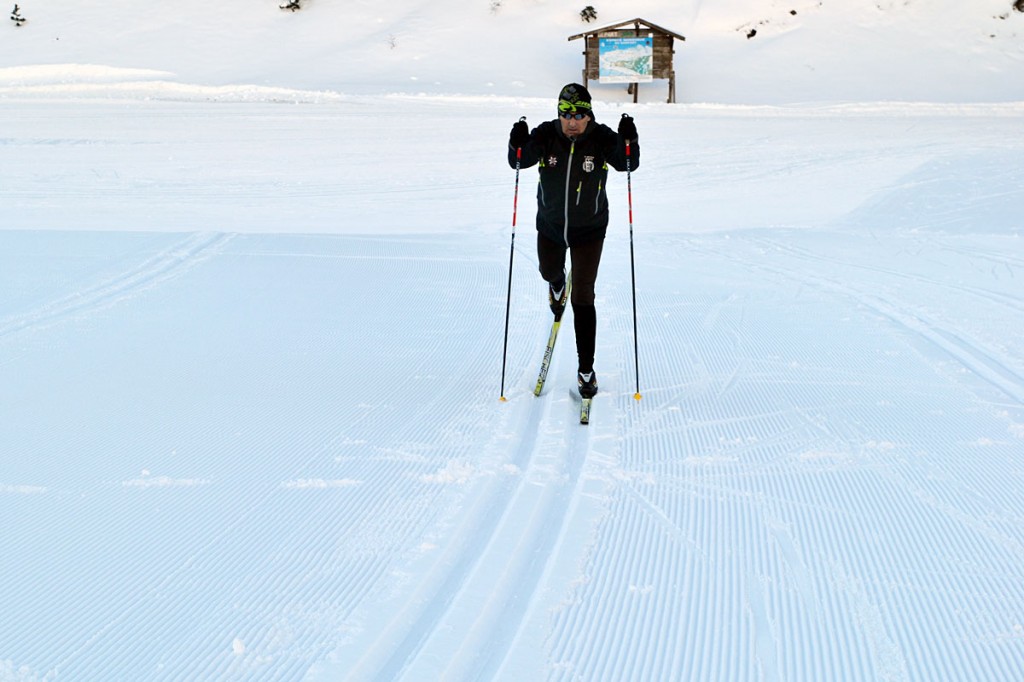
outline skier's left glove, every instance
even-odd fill
[[[618,129],[618,133],[623,139],[631,141],[637,141],[637,130],[632,117],[626,114],[623,114],[619,122]]]

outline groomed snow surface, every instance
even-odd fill
[[[416,114],[358,118],[359,101],[344,103],[4,102],[4,200],[0,255],[2,391],[0,679],[141,680],[1014,680],[1024,669],[1024,255],[1021,240],[1021,112],[1012,106],[772,108],[638,106],[646,156],[633,181],[641,401],[636,401],[625,177],[612,178],[613,222],[599,283],[598,373],[602,384],[589,428],[576,424],[574,335],[565,325],[545,395],[531,395],[549,321],[533,248],[533,170],[521,173],[505,403],[498,401],[514,175],[502,159],[506,122],[520,111],[540,121],[548,101],[493,107],[468,102],[401,102]],[[470,134],[457,150],[429,136],[453,123]],[[100,228],[106,219],[114,231],[30,230],[30,225]],[[126,231],[133,221],[162,231]],[[361,172],[329,172],[355,162]]]
[[[663,104],[664,81],[644,86],[634,106],[622,87],[594,84],[598,121],[635,116],[644,156],[632,182],[638,344],[634,339],[626,176],[609,179],[612,222],[598,284],[597,396],[590,426],[579,426],[572,324],[564,325],[544,395],[531,394],[551,321],[534,251],[535,168],[520,173],[505,391],[499,401],[515,174],[504,161],[508,128],[522,115],[533,125],[553,117],[557,88],[579,76],[578,7],[553,2],[432,0],[338,3],[310,0],[295,14],[248,1],[137,3],[21,3],[26,25],[0,27],[0,255],[0,682],[218,681],[1019,682],[1024,679],[1024,94],[1021,15],[1002,0],[805,2],[605,0],[599,21],[641,16],[689,36],[677,49],[680,104]]]

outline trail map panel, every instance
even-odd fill
[[[606,83],[628,83],[649,82],[653,80],[653,35],[642,37],[599,37],[599,81]]]

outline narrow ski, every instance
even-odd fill
[[[554,318],[548,340],[534,392],[535,396],[540,396],[542,392],[550,367],[558,334],[564,314],[564,310]],[[566,290],[566,300],[569,296],[571,291],[571,280],[572,274],[570,270],[566,280],[565,286]]]
[[[556,319],[553,323],[543,358],[541,367],[536,384],[534,392],[535,396],[540,396],[544,386],[549,369],[554,349],[561,323],[561,319]]]
[[[584,425],[589,424],[592,401],[592,398],[581,398],[580,423]]]

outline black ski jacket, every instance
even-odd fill
[[[605,237],[609,218],[606,184],[609,165],[618,171],[625,171],[627,167],[625,140],[609,127],[591,120],[584,132],[574,140],[563,134],[559,119],[540,124],[533,130],[521,153],[520,167],[527,168],[539,163],[538,210],[536,223],[538,231],[556,243],[573,246]],[[632,171],[639,167],[639,143],[632,139],[630,146],[629,166]],[[516,149],[510,145],[508,155],[509,167],[516,167]]]

